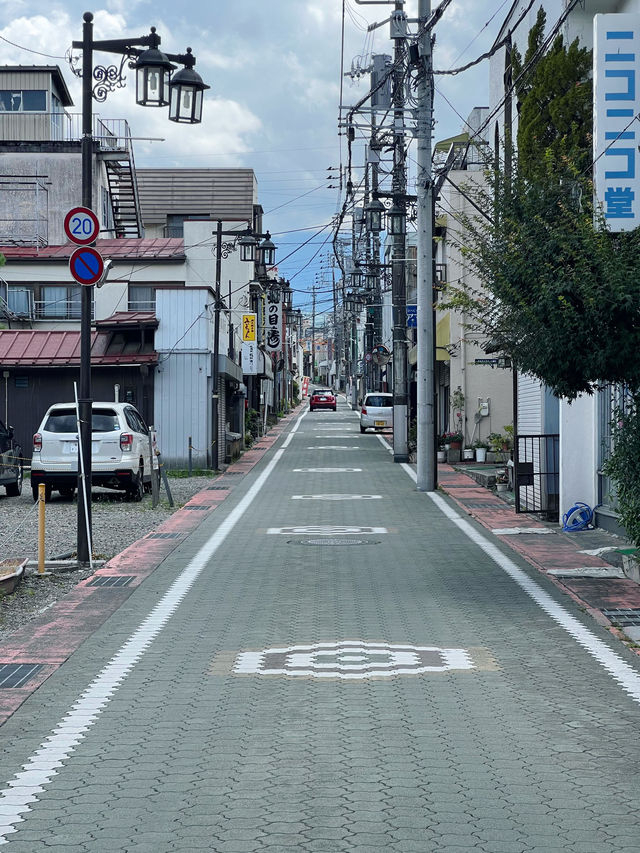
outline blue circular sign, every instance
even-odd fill
[[[95,249],[91,247],[80,247],[73,252],[70,258],[69,264],[72,277],[80,284],[85,285],[92,285],[98,282],[101,278],[104,272],[104,262],[100,253]]]

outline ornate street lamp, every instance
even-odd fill
[[[160,107],[169,105],[169,84],[172,72],[175,68],[166,55],[159,50],[160,37],[156,35],[156,28],[152,26],[150,39],[152,46],[140,54],[134,65],[136,72],[136,103],[142,106]]]
[[[169,120],[179,123],[189,123],[193,124],[201,122],[202,112],[203,92],[210,87],[204,83],[199,74],[192,69],[195,61],[189,46],[186,55],[178,60],[184,63],[185,67],[173,75],[169,84],[170,92],[170,99]]]
[[[263,241],[258,247],[258,256],[259,260],[264,266],[269,267],[274,266],[275,262],[275,255],[276,247],[272,241],[268,230],[265,235],[265,239]]]
[[[246,234],[239,238],[238,243],[240,251],[240,257],[241,261],[250,262],[255,262],[256,238],[251,233],[249,228]]]
[[[197,123],[201,121],[202,93],[207,87],[193,70],[195,60],[189,48],[185,55],[164,54],[158,48],[161,40],[153,27],[149,35],[138,37],[95,41],[93,35],[93,13],[84,12],[82,41],[72,41],[72,48],[82,50],[82,71],[73,70],[82,80],[82,131],[81,150],[82,206],[91,209],[93,192],[93,99],[99,102],[105,101],[109,93],[125,85],[123,70],[127,59],[136,72],[136,101],[143,106],[165,106],[173,100],[173,90],[184,99],[184,109],[177,109],[175,120]],[[77,555],[79,564],[90,563],[91,541],[91,493],[92,471],[91,428],[92,418],[91,379],[91,327],[92,285],[81,288],[80,363],[78,405],[80,427],[78,447],[79,457],[77,533]],[[93,59],[94,50],[121,56],[120,66],[94,66]],[[184,72],[178,72],[178,81],[170,81],[173,61],[185,65]],[[179,78],[180,73],[191,73],[191,78]]]
[[[402,236],[406,234],[406,211],[395,202],[392,207],[387,213],[387,233],[392,236]]]
[[[375,198],[365,206],[365,222],[367,230],[373,234],[377,234],[384,230],[384,220],[385,208],[378,198]]]
[[[363,284],[363,275],[362,270],[357,260],[353,269],[351,273],[351,284],[354,289],[359,289]]]

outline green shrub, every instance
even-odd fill
[[[614,485],[620,519],[630,539],[636,547],[640,549],[640,414],[636,404],[628,412],[616,411],[615,419],[611,426],[613,449],[609,458],[603,465],[603,472],[611,478]]]

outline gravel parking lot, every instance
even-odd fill
[[[171,508],[163,488],[159,506],[154,510],[151,505],[151,495],[146,495],[141,503],[126,502],[120,493],[94,488],[92,517],[93,539],[93,552],[96,559],[107,560],[119,553],[132,543],[155,529],[190,498],[212,482],[212,477],[193,477],[189,478],[170,478],[169,482],[175,505]],[[56,571],[48,577],[35,577],[30,571],[15,592],[0,599],[0,642],[9,634],[49,608],[79,582],[89,576],[90,570]],[[32,499],[29,481],[26,479],[21,497],[10,498],[0,494],[0,559],[20,557],[37,560],[38,510]],[[45,554],[47,559],[65,556],[76,550],[76,529],[77,503],[62,499],[55,491],[51,500],[46,506]]]

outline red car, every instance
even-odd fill
[[[311,395],[309,406],[311,411],[318,409],[327,409],[335,412],[337,403],[335,395],[331,390],[323,389],[318,389]]]

